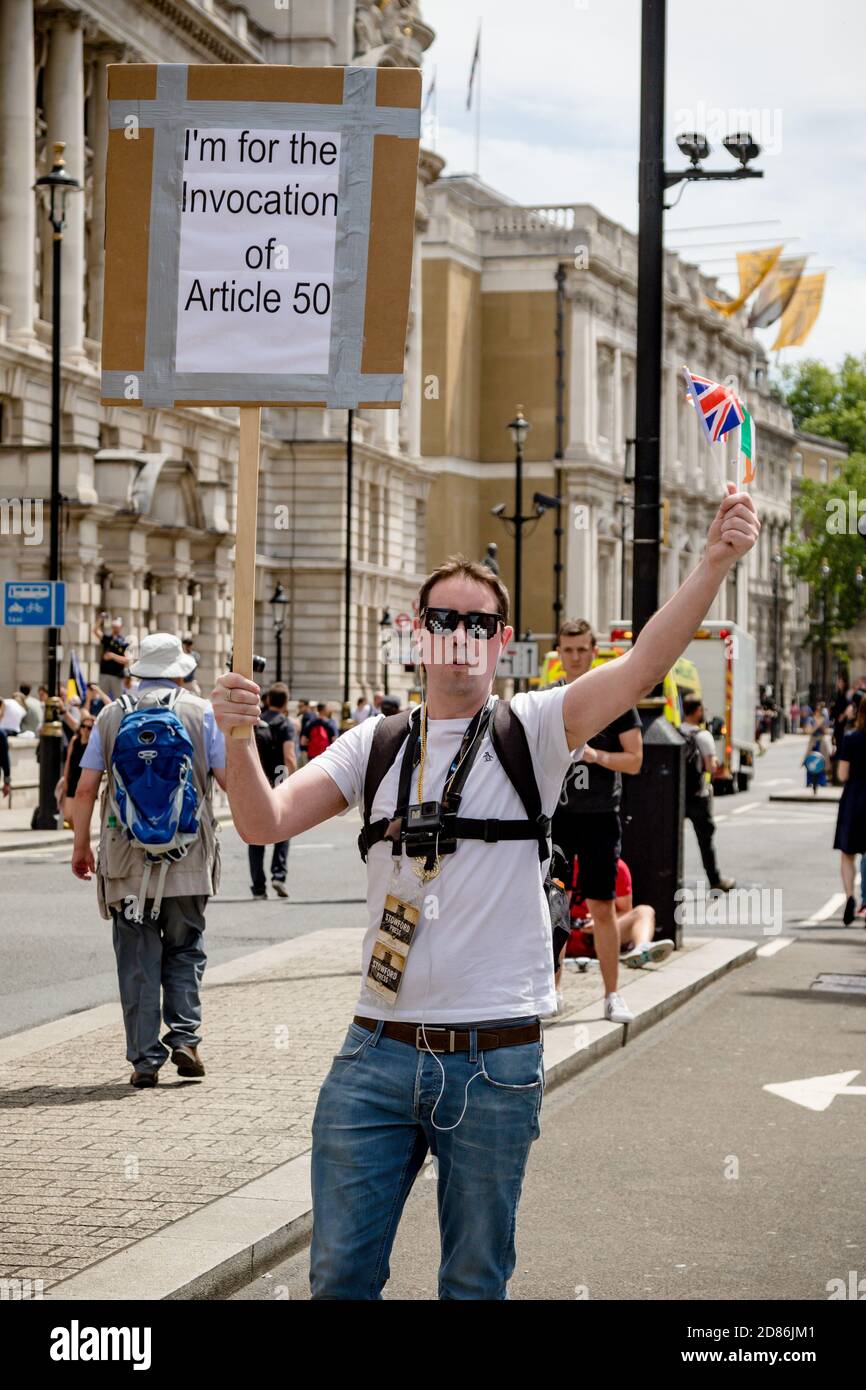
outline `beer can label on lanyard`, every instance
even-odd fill
[[[420,905],[414,905],[390,893],[386,896],[382,918],[373,946],[366,982],[368,987],[391,1003],[395,1002],[402,980],[412,941],[420,916]]]
[[[420,917],[425,887],[401,855],[401,861],[396,864],[387,889],[382,916],[373,946],[366,979],[367,986],[390,1004],[395,1003],[404,974],[409,953]]]

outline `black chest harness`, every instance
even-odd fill
[[[508,701],[500,700],[486,703],[470,723],[447,774],[441,802],[425,802],[418,806],[410,805],[413,774],[421,757],[420,712],[413,719],[417,706],[412,706],[377,721],[364,781],[363,828],[357,840],[363,860],[372,846],[388,838],[394,857],[403,853],[426,858],[429,869],[437,854],[453,853],[460,839],[477,839],[489,844],[501,841],[537,840],[540,863],[549,856],[550,818],[544,815],[524,727]],[[509,820],[470,818],[459,815],[464,786],[488,729],[497,757],[518,795],[526,813],[526,818]],[[378,787],[395,761],[404,738],[406,743],[401,766],[397,802],[393,819],[371,820],[372,806]]]

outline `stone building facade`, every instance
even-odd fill
[[[103,407],[98,400],[106,141],[106,65],[119,62],[344,64],[418,66],[433,37],[414,0],[311,0],[306,4],[219,0],[0,0],[0,499],[43,503],[44,541],[39,544],[7,527],[0,539],[0,579],[47,577],[50,413],[50,227],[32,189],[37,176],[50,168],[52,142],[64,140],[67,168],[83,184],[83,193],[70,197],[62,251],[62,575],[69,588],[62,671],[73,649],[89,678],[98,670],[92,625],[101,609],[122,617],[133,639],[156,627],[191,631],[203,659],[199,678],[207,689],[226,664],[231,644],[237,412],[231,409],[143,409]],[[256,649],[268,659],[267,677],[276,676],[274,627],[268,600],[279,582],[288,596],[282,674],[297,695],[335,700],[343,693],[343,661],[347,411],[273,410],[263,417],[256,607]],[[355,411],[350,689],[380,683],[381,614],[410,607],[424,572],[425,505],[430,481],[420,465],[420,270],[412,296],[404,403],[400,411]],[[4,629],[0,653],[0,694],[45,677],[45,632]],[[416,226],[423,233],[427,215],[424,185],[442,164],[427,156],[421,162]],[[412,679],[395,672],[394,687]]]
[[[427,189],[430,218],[423,240],[424,359],[425,393],[422,409],[423,466],[432,481],[428,513],[428,559],[434,564],[446,551],[461,549],[481,559],[490,540],[498,543],[503,579],[513,584],[513,543],[490,509],[501,502],[513,513],[515,463],[507,426],[519,402],[532,426],[527,439],[523,514],[531,514],[534,491],[562,496],[562,580],[555,579],[555,513],[549,510],[524,537],[523,620],[544,651],[553,638],[556,591],[562,594],[564,616],[587,616],[600,633],[630,614],[633,487],[623,480],[634,470],[629,442],[635,433],[637,238],[589,205],[519,206],[470,176],[440,178]],[[739,318],[725,322],[706,305],[705,296],[719,293],[714,282],[669,252],[665,270],[665,325],[661,463],[667,522],[660,569],[660,599],[663,603],[695,564],[724,486],[726,459],[735,449],[706,445],[682,386],[681,364],[721,381],[733,374],[757,425],[757,478],[751,489],[763,522],[762,542],[716,602],[710,617],[736,620],[759,636],[759,682],[769,682],[773,659],[766,639],[774,604],[770,557],[781,544],[790,519],[790,463],[794,434],[789,412],[770,395],[763,350]],[[564,266],[562,458],[557,472],[556,273]],[[779,681],[791,689],[790,586],[782,576]]]

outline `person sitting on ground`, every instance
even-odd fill
[[[630,968],[638,968],[647,963],[664,962],[674,949],[673,942],[668,939],[655,940],[655,910],[647,904],[635,906],[633,902],[631,873],[625,861],[620,857],[617,863],[614,907],[620,944],[620,963]],[[556,1016],[564,1010],[561,986],[563,963],[566,958],[582,958],[597,959],[592,922],[588,904],[579,889],[579,861],[575,855],[570,883],[566,885],[570,898],[571,931],[567,934],[559,927],[554,933],[555,986],[557,1001]]]

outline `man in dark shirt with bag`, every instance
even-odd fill
[[[288,687],[281,682],[273,685],[266,694],[261,720],[254,730],[256,743],[263,769],[271,787],[277,786],[298,768],[295,747],[296,736],[294,723],[288,716]],[[262,900],[267,898],[265,867],[266,846],[249,844],[248,850],[251,878],[251,891],[254,899]],[[271,864],[271,880],[275,893],[282,898],[289,898],[286,882],[289,839],[274,843]]]
[[[576,854],[580,865],[580,893],[587,903],[594,928],[596,948],[605,988],[604,1015],[609,1022],[632,1022],[633,1014],[617,991],[620,943],[615,910],[617,864],[621,848],[620,808],[622,793],[622,773],[634,775],[640,771],[643,756],[641,722],[636,708],[627,710],[588,742],[580,761],[573,762],[565,778],[559,804],[553,818],[553,844],[570,883],[569,869]],[[569,684],[590,670],[598,650],[594,633],[585,619],[564,622],[557,637],[557,647],[565,674],[562,684]],[[557,996],[557,1013],[562,1008]]]

